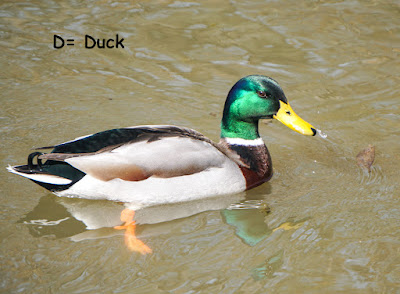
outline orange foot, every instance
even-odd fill
[[[125,243],[129,250],[133,251],[138,252],[144,255],[152,252],[151,248],[147,246],[144,242],[138,239],[135,234],[136,225],[134,219],[135,211],[128,209],[124,209],[121,213],[121,221],[125,222],[125,224],[121,226],[119,226],[113,227],[118,230],[126,229],[125,234]]]

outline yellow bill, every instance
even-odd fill
[[[292,109],[289,104],[286,103],[280,100],[280,108],[276,115],[272,116],[276,119],[288,127],[297,132],[304,135],[309,135],[313,136],[316,134],[316,130],[312,125],[305,121],[296,114]]]

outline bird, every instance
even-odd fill
[[[304,135],[314,136],[318,131],[293,111],[280,85],[272,78],[262,75],[250,75],[242,78],[234,84],[228,93],[222,113],[220,141],[216,143],[199,132],[189,128],[170,125],[145,125],[112,129],[81,137],[53,146],[40,147],[28,156],[27,165],[7,166],[8,171],[27,178],[59,196],[92,199],[103,199],[125,203],[129,203],[132,210],[148,206],[196,200],[212,196],[237,193],[254,188],[270,180],[273,174],[271,156],[259,132],[259,120],[264,119],[276,119],[293,130]],[[128,224],[132,224],[133,214],[125,212],[121,218]],[[47,153],[41,152],[47,149],[53,149]]]

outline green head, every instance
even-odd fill
[[[280,121],[289,127],[305,135],[315,135],[316,132],[314,128],[295,114],[288,104],[286,97],[282,89],[276,81],[269,77],[258,75],[252,75],[240,79],[232,88],[229,93],[225,103],[221,125],[221,137],[240,138],[250,140],[259,138],[258,127],[258,123],[259,119],[268,118],[274,118]]]

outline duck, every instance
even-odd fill
[[[268,76],[258,75],[250,75],[242,78],[234,84],[228,93],[222,113],[220,141],[217,143],[193,129],[171,125],[145,125],[112,129],[81,137],[53,146],[40,147],[30,154],[25,165],[7,166],[8,171],[29,179],[58,196],[91,199],[102,199],[124,203],[130,206],[121,212],[121,221],[126,224],[114,228],[127,230],[126,242],[128,246],[142,253],[147,253],[151,251],[136,238],[134,233],[135,227],[134,214],[135,210],[150,206],[175,203],[203,199],[214,196],[239,193],[261,185],[271,179],[273,172],[271,156],[259,132],[259,120],[264,119],[276,119],[291,129],[303,135],[315,136],[317,131],[312,125],[301,118],[294,112],[278,82]],[[46,153],[42,151],[52,149]]]
[[[146,125],[113,129],[74,139],[55,146],[40,147],[30,154],[26,165],[8,166],[8,171],[29,179],[59,196],[109,200],[132,204],[139,207],[193,200],[217,195],[238,193],[258,186],[271,179],[273,172],[271,156],[259,132],[258,124],[260,119],[275,119],[292,129],[304,135],[314,136],[317,130],[310,124],[302,119],[292,110],[280,85],[272,78],[260,75],[251,75],[242,78],[234,84],[227,96],[223,110],[220,141],[216,143],[193,129],[171,125]],[[45,149],[52,149],[50,153],[37,152]]]

